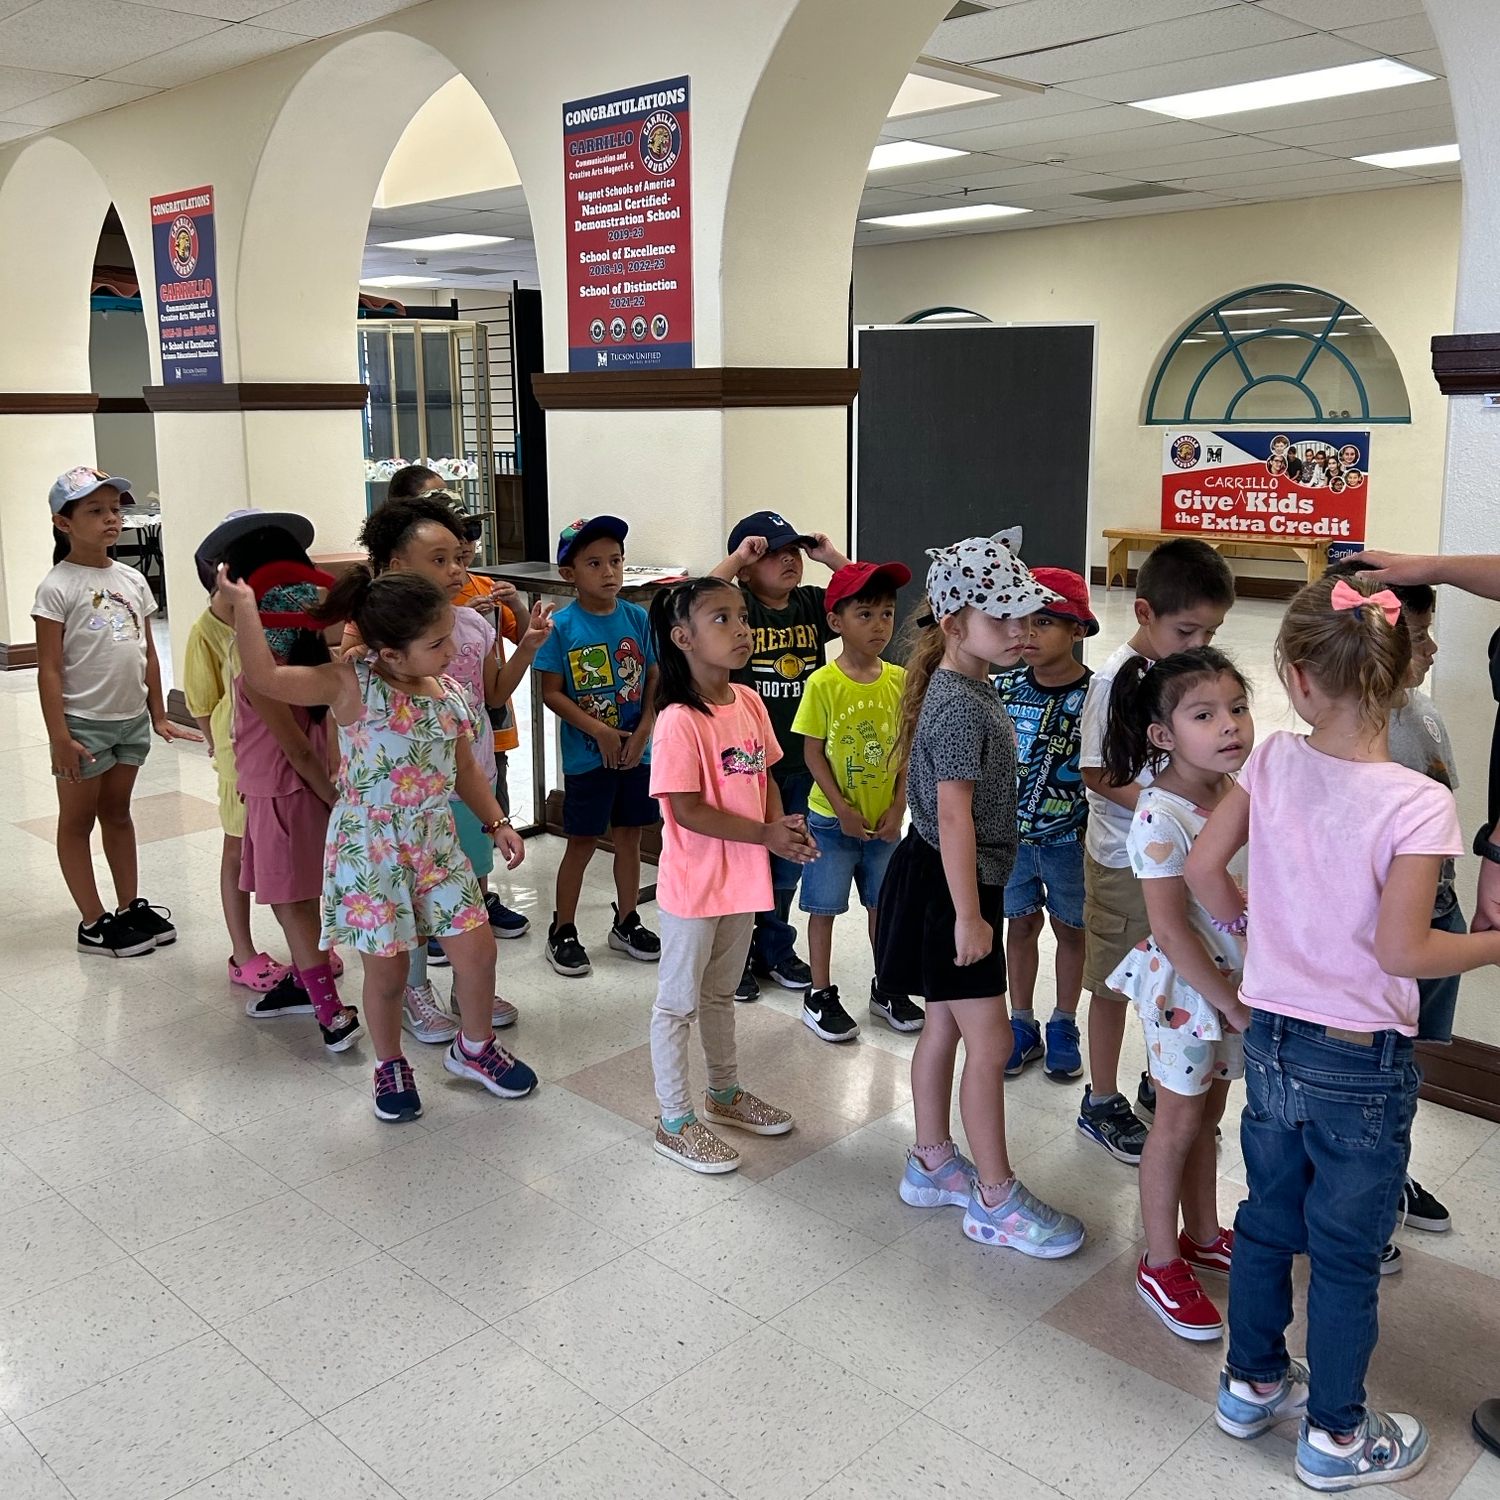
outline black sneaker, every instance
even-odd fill
[[[758,976],[770,978],[781,987],[791,990],[807,990],[811,988],[812,977],[810,968],[792,952],[773,965],[757,964],[754,969]]]
[[[1403,1269],[1401,1249],[1393,1242],[1388,1242],[1381,1253],[1379,1265],[1379,1273],[1382,1277],[1401,1273]]]
[[[340,1053],[352,1046],[357,1039],[361,1027],[357,1010],[350,1005],[341,1008],[331,1027],[319,1023],[325,1046],[330,1053]]]
[[[411,1068],[405,1057],[401,1056],[379,1064],[374,1073],[374,1112],[380,1120],[391,1122],[403,1122],[417,1119],[423,1111]]]
[[[177,930],[170,920],[171,912],[169,908],[151,905],[145,897],[137,897],[122,911],[116,914],[138,931],[153,937],[157,947],[168,946],[176,940]]]
[[[1433,1233],[1444,1233],[1451,1229],[1451,1217],[1447,1208],[1429,1192],[1408,1175],[1403,1188],[1399,1207],[1403,1223],[1410,1227]]]
[[[252,996],[245,1004],[245,1014],[253,1019],[274,1019],[286,1016],[314,1015],[315,1009],[306,990],[297,983],[295,973],[290,971],[270,991]]]
[[[802,1017],[804,1024],[823,1040],[835,1043],[855,1040],[858,1034],[859,1026],[841,1005],[837,985],[820,990],[810,990],[804,1002]]]
[[[1148,1122],[1154,1122],[1157,1090],[1147,1071],[1141,1073],[1136,1098],[1136,1113]]]
[[[613,902],[610,907],[616,914],[617,919],[612,925],[608,940],[608,947],[643,962],[659,962],[662,946],[659,937],[644,926],[637,911],[632,911],[622,920],[618,919],[618,907]]]
[[[450,967],[450,961],[438,938],[432,937],[427,940],[428,963],[430,967]]]
[[[733,997],[737,1002],[748,1003],[758,1000],[760,993],[760,987],[748,961]]]
[[[591,964],[586,951],[579,940],[576,925],[571,923],[558,926],[554,912],[552,923],[549,927],[546,946],[546,958],[555,972],[566,977],[583,977],[591,974]]]
[[[1123,1095],[1113,1094],[1096,1105],[1090,1104],[1090,1090],[1086,1084],[1077,1123],[1080,1133],[1097,1142],[1116,1159],[1128,1165],[1138,1166],[1148,1130],[1145,1123],[1138,1119]]]
[[[155,938],[114,913],[105,912],[96,922],[87,926],[80,922],[77,929],[77,949],[81,952],[101,953],[116,957],[137,956],[152,953],[156,946]]]
[[[925,1024],[925,1012],[907,996],[884,991],[872,979],[870,991],[869,1008],[872,1014],[880,1016],[896,1031],[906,1033],[920,1032]]]

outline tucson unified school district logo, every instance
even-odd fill
[[[646,171],[657,176],[664,175],[674,167],[681,151],[681,129],[676,115],[665,109],[653,113],[643,122],[639,138],[642,163]]]
[[[193,219],[186,214],[175,218],[170,227],[168,240],[171,264],[176,275],[183,280],[190,277],[196,266],[199,252],[198,233]]]
[[[1189,434],[1183,434],[1173,441],[1171,448],[1171,458],[1174,465],[1180,469],[1189,469],[1197,466],[1201,453],[1201,446],[1197,439]]]

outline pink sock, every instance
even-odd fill
[[[325,1027],[331,1026],[341,1007],[330,965],[325,961],[308,970],[296,969],[297,984],[306,991],[314,1007],[319,1023]]]

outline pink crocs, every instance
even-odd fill
[[[255,954],[245,965],[235,965],[232,954],[227,963],[229,982],[261,993],[269,992],[291,972],[291,968],[278,962],[265,952]]]

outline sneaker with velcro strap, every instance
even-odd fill
[[[623,953],[641,962],[658,962],[661,955],[661,943],[659,937],[643,924],[638,911],[632,911],[621,919],[618,914],[618,906],[611,902],[611,908],[615,915],[607,941],[610,949]]]
[[[1215,1418],[1217,1426],[1227,1434],[1238,1439],[1255,1439],[1282,1421],[1303,1416],[1307,1406],[1310,1376],[1307,1364],[1291,1358],[1278,1386],[1265,1394],[1258,1392],[1251,1383],[1233,1377],[1227,1369],[1220,1372]]]
[[[1303,1418],[1297,1444],[1295,1470],[1297,1477],[1311,1488],[1329,1493],[1376,1484],[1403,1482],[1424,1467],[1429,1451],[1427,1428],[1418,1418],[1406,1413],[1381,1413],[1366,1409],[1363,1423],[1345,1444]]]

